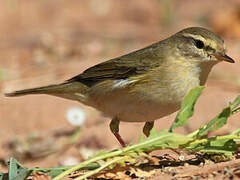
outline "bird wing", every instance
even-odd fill
[[[96,84],[105,80],[114,79],[112,80],[121,79],[126,79],[130,77],[139,75],[143,74],[147,72],[151,69],[155,67],[160,63],[159,58],[156,54],[155,51],[158,46],[156,45],[158,44],[154,44],[150,46],[117,58],[109,60],[105,62],[96,65],[84,71],[83,73],[76,76],[68,80],[67,82],[71,82],[76,81],[80,82],[90,87]]]

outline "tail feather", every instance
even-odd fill
[[[28,89],[20,90],[8,93],[5,93],[5,96],[9,97],[22,96],[32,94],[47,94],[51,92],[55,89],[61,85],[48,85],[50,86],[45,86],[36,88],[32,88]]]
[[[87,87],[81,83],[77,82],[65,82],[65,83],[53,85],[46,86],[35,88],[21,90],[8,93],[5,94],[5,96],[10,97],[14,97],[27,95],[32,94],[47,94],[51,95],[65,98],[70,99],[77,100],[76,93],[79,94],[85,94],[87,90]]]

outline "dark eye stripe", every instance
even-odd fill
[[[208,46],[210,45],[206,46],[205,45],[201,40],[193,38],[194,37],[188,36],[184,36],[185,38],[193,40],[195,44],[195,46],[197,41],[201,41],[203,43],[204,47],[200,48],[203,49],[204,49],[208,51],[215,52],[216,52],[216,50],[210,46]]]
[[[208,51],[214,52],[217,51],[213,48],[209,46],[207,46],[204,48]]]

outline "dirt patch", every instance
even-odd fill
[[[92,0],[73,1],[55,0],[51,1],[2,1],[0,8],[0,21],[1,25],[0,30],[0,92],[4,93],[13,90],[61,82],[83,71],[94,64],[113,58],[158,41],[187,26],[204,26],[212,29],[222,35],[228,47],[228,55],[237,60],[235,64],[222,63],[216,66],[212,72],[205,91],[197,103],[195,115],[186,128],[180,128],[177,132],[187,133],[198,128],[213,117],[240,93],[239,61],[240,57],[239,52],[240,44],[239,37],[240,31],[239,24],[234,23],[234,33],[230,29],[219,23],[220,14],[227,9],[225,16],[232,16],[238,20],[238,11],[233,9],[239,6],[239,2],[232,0],[227,2],[223,0],[215,1],[200,1],[190,2],[186,0],[180,2],[176,1],[156,1],[152,0],[141,2],[134,0],[130,2],[107,0],[102,1]],[[80,162],[86,158],[79,151],[84,148],[93,153],[101,149],[111,149],[120,147],[109,129],[109,119],[102,117],[99,112],[75,102],[48,96],[30,96],[15,98],[5,98],[2,93],[0,97],[0,121],[1,125],[0,142],[3,148],[0,148],[0,157],[3,162],[13,155],[13,151],[9,147],[9,142],[36,134],[40,134],[43,139],[57,131],[64,131],[74,128],[66,121],[66,112],[73,107],[80,107],[87,113],[87,120],[82,129],[79,138],[75,144],[63,151],[59,149],[50,155],[36,158],[22,158],[21,162],[24,166],[31,167],[35,166],[44,167],[51,167],[61,165],[68,159],[74,158],[74,162]],[[210,170],[220,172],[214,178],[227,178],[225,167],[229,168],[234,177],[238,176],[240,170],[234,165],[240,162],[236,161],[228,161],[229,165],[221,164],[202,167],[191,165],[187,167],[172,167],[173,171],[179,171],[179,174],[189,174],[194,177],[196,172],[203,174],[213,174]],[[139,138],[143,124],[139,123],[121,123],[120,132],[127,143],[136,143]],[[239,114],[230,119],[227,125],[217,133],[222,134],[231,132],[240,126]],[[176,114],[158,120],[155,126],[159,129],[169,128]],[[164,169],[159,169],[151,179],[161,179],[161,177],[172,179],[175,175],[168,173],[163,173]],[[168,152],[171,157],[175,154]],[[3,165],[2,170],[7,170]],[[206,175],[200,177],[206,179]]]

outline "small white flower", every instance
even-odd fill
[[[184,161],[185,159],[184,155],[181,155],[177,158],[181,161]]]
[[[84,123],[86,119],[86,114],[81,108],[77,107],[71,107],[73,108],[69,108],[67,111],[66,116],[67,119],[72,125],[77,126],[82,126]]]
[[[75,157],[69,156],[71,157],[68,157],[61,161],[60,164],[63,166],[71,166],[79,164],[79,162]]]

